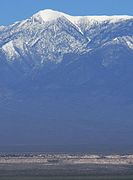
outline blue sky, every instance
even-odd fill
[[[122,15],[133,15],[133,0],[0,0],[0,25],[4,25],[9,24],[16,21],[24,19],[29,17],[33,14],[37,12],[42,9],[52,9],[62,11],[69,14],[76,15],[117,15],[115,14]]]

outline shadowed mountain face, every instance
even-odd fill
[[[104,17],[74,17],[61,13],[50,10],[46,10],[38,13],[29,19],[14,24],[7,27],[0,27],[0,138],[1,146],[5,146],[4,150],[10,150],[11,145],[13,150],[17,150],[17,146],[22,147],[25,152],[27,145],[31,147],[30,150],[75,151],[82,151],[115,152],[119,151],[127,152],[133,150],[133,145],[132,141],[133,135],[132,129],[133,125],[133,63],[133,17],[124,16]]]

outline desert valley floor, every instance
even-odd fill
[[[133,179],[133,155],[101,155],[79,154],[58,154],[50,153],[52,154],[42,153],[28,153],[22,154],[16,153],[10,154],[2,153],[0,156],[0,180],[129,180]]]

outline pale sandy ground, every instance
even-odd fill
[[[55,164],[99,164],[120,165],[133,165],[133,155],[110,155],[106,156],[94,155],[78,155],[60,154],[41,154],[31,155],[31,153],[28,157],[28,155],[5,155],[0,156],[0,164],[15,164],[38,163],[46,165]]]

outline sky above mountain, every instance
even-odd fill
[[[67,13],[73,15],[133,15],[132,9],[133,5],[133,0],[25,0],[21,1],[15,0],[3,0],[5,1],[0,1],[0,25],[5,25],[10,24],[16,21],[28,18],[29,17],[35,13],[42,9],[52,9]]]

